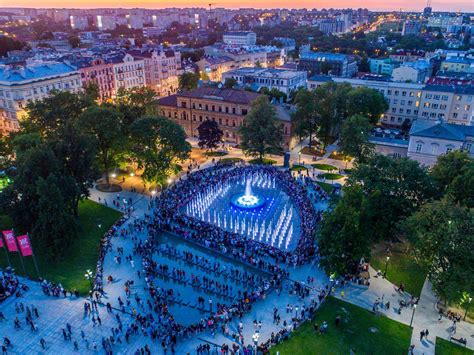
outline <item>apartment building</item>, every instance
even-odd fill
[[[401,126],[406,119],[411,122],[418,118],[432,120],[436,121],[439,120],[450,123],[466,125],[474,125],[473,99],[474,95],[474,87],[471,85],[429,85],[414,83],[408,83],[388,81],[380,81],[356,79],[336,78],[324,76],[316,76],[308,79],[308,89],[311,90],[329,81],[338,82],[338,83],[347,82],[355,87],[365,86],[377,90],[383,94],[387,101],[389,108],[381,118],[381,123],[391,126]]]
[[[145,86],[144,60],[140,58],[134,58],[131,54],[125,53],[120,53],[112,58],[114,79],[114,90],[116,94],[119,89],[130,89],[136,87],[141,87]]]
[[[30,102],[43,99],[53,90],[67,90],[73,92],[77,92],[81,90],[81,78],[80,74],[75,67],[64,63],[54,62],[41,62],[28,65],[0,65],[0,132],[4,134],[18,129],[18,122],[24,115],[26,105]]]
[[[228,32],[224,33],[223,37],[223,41],[225,44],[250,46],[256,44],[256,33],[251,31],[231,31],[233,32]]]
[[[136,50],[127,52],[136,59],[144,61],[145,84],[156,92],[158,96],[165,96],[173,94],[177,91],[179,84],[179,76],[182,72],[181,65],[181,56],[180,52],[169,50],[147,50],[143,51],[139,50]]]
[[[221,57],[210,57],[204,58],[200,60],[196,63],[201,73],[204,73],[210,81],[219,82],[222,80],[224,73],[229,71],[237,67],[237,64],[232,58],[225,56]]]
[[[174,120],[182,126],[188,136],[197,137],[199,125],[206,120],[213,120],[217,122],[220,128],[224,133],[224,140],[229,143],[240,144],[240,138],[238,131],[250,109],[253,101],[261,95],[259,94],[243,90],[225,89],[203,87],[194,90],[180,93],[159,99],[158,104],[163,116]],[[291,137],[291,116],[281,105],[274,105],[280,121],[284,137],[284,148],[288,149]]]
[[[353,56],[343,54],[333,53],[319,52],[303,51],[300,55],[299,68],[308,71],[312,75],[327,74],[334,76],[348,78],[353,77],[357,71],[357,64]]]
[[[222,78],[222,82],[229,78],[232,78],[236,80],[238,85],[243,87],[250,86],[255,92],[266,86],[270,90],[274,88],[288,95],[302,87],[306,87],[307,72],[303,71],[296,71],[273,68],[252,68],[241,68],[229,71],[223,74]]]
[[[80,74],[83,87],[93,83],[97,86],[99,93],[99,100],[106,100],[116,96],[114,76],[113,63],[100,58],[94,58],[96,59],[87,60],[78,64],[78,70]]]

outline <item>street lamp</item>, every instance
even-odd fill
[[[85,276],[85,277],[90,283],[90,287],[92,291],[93,285],[93,274],[91,270],[89,269],[87,269],[87,270],[84,276]]]
[[[301,164],[301,151],[298,152],[299,160],[299,164]]]
[[[463,318],[463,320],[465,320],[467,315],[468,310],[470,306],[471,300],[472,302],[472,297],[470,297],[468,298],[468,302],[466,302],[466,305],[465,314]]]
[[[417,305],[415,305],[417,304],[413,305],[413,310],[410,323],[410,327],[412,327],[412,325],[414,317],[415,312]]]
[[[387,269],[389,260],[390,260],[390,256],[387,256],[386,259],[385,267],[384,276],[383,274],[384,278],[386,278]]]

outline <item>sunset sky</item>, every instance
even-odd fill
[[[426,0],[366,0],[362,1],[340,0],[295,0],[290,2],[286,0],[221,0],[215,1],[175,0],[79,0],[72,1],[56,0],[0,0],[0,6],[31,7],[57,7],[61,8],[65,7],[86,8],[109,7],[138,7],[153,8],[176,7],[207,7],[209,2],[216,3],[215,7],[224,7],[233,8],[246,7],[269,8],[283,8],[287,7],[296,8],[347,8],[356,8],[361,7],[376,10],[392,10],[401,8],[404,10],[421,10],[426,4]],[[463,11],[474,12],[474,0],[440,0],[432,2],[433,11]]]

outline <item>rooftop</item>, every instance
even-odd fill
[[[0,65],[0,82],[6,82],[11,84],[24,82],[27,81],[32,81],[69,74],[76,72],[76,68],[68,64],[60,62],[45,62],[24,66],[16,66],[16,67],[5,65]]]
[[[282,69],[272,68],[248,67],[241,68],[235,69],[225,73],[227,75],[241,75],[256,76],[274,78],[292,78],[299,75],[307,73],[303,71],[298,71]]]
[[[413,123],[409,134],[413,137],[423,137],[440,139],[458,141],[464,142],[467,137],[474,137],[474,126],[458,125],[437,121],[416,119]]]
[[[174,95],[163,98],[159,100],[159,105],[170,106],[176,106],[177,97],[184,97],[198,99],[203,99],[214,100],[224,102],[233,102],[231,103],[250,105],[254,100],[260,96],[260,94],[252,92],[242,90],[238,90],[221,88],[202,87],[191,91],[187,91]]]
[[[300,59],[317,60],[323,61],[327,60],[336,61],[344,61],[349,59],[350,57],[349,55],[337,53],[321,52],[304,52],[300,54]]]

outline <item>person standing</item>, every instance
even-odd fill
[[[424,333],[425,333],[425,338],[428,339],[429,331],[427,328]]]
[[[423,341],[423,339],[425,335],[425,331],[423,329],[420,333],[420,341]]]

